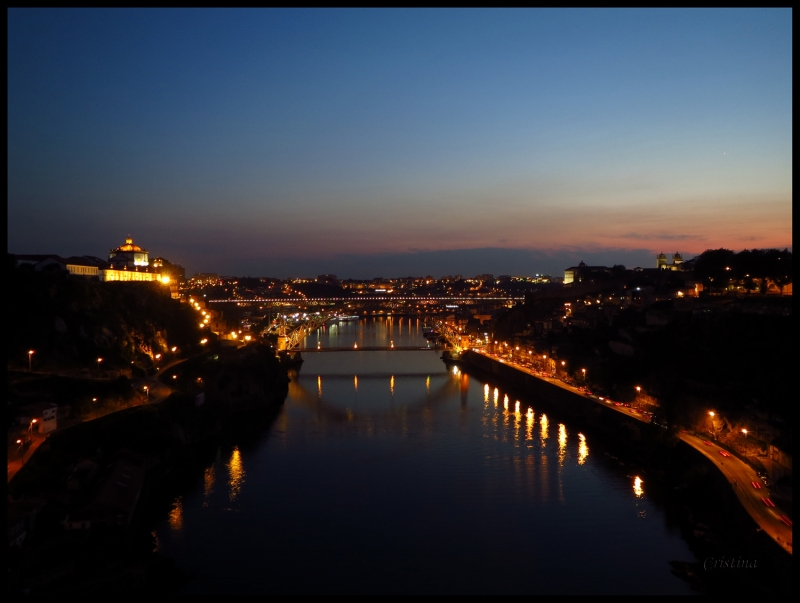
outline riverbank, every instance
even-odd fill
[[[551,378],[540,377],[527,370],[502,362],[487,355],[471,351],[465,351],[457,361],[463,365],[528,396],[541,401],[580,424],[590,426],[594,432],[613,439],[618,447],[639,452],[648,452],[668,442],[673,443],[677,441],[676,437],[660,427],[616,407],[590,398],[575,388]]]
[[[679,504],[675,511],[680,517],[682,535],[699,559],[698,563],[674,562],[673,571],[703,592],[718,593],[739,592],[785,594],[792,591],[791,544],[788,551],[759,526],[737,496],[730,481],[713,459],[705,456],[680,439],[680,434],[645,422],[589,397],[576,389],[479,353],[467,351],[457,360],[442,358],[446,362],[456,362],[464,370],[482,376],[531,401],[541,408],[569,417],[606,444],[630,464],[647,471],[648,479],[659,479],[665,489],[673,490]],[[743,560],[754,562],[749,567]]]
[[[152,530],[153,506],[160,507],[174,492],[175,485],[202,463],[208,448],[243,425],[268,425],[282,405],[288,391],[288,377],[276,360],[254,350],[235,351],[223,353],[213,353],[189,366],[175,367],[181,371],[181,381],[204,386],[203,391],[176,393],[160,403],[127,409],[52,434],[9,483],[9,522],[20,536],[9,566],[9,593],[51,594],[69,592],[148,592],[179,587],[182,579],[172,563],[153,553]]]

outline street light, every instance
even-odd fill
[[[99,375],[100,369],[100,365],[103,360],[103,358],[99,358],[101,357],[97,358],[98,373]]]
[[[32,355],[35,353],[34,350],[30,350],[28,351],[29,367],[29,372],[32,372]]]
[[[711,424],[712,428],[711,431],[712,437],[716,438],[715,433],[715,427],[714,420],[715,414],[713,411],[709,411],[709,415],[711,418]]]
[[[144,386],[143,388],[146,394],[146,401],[150,402],[149,401],[149,388],[148,386]]]

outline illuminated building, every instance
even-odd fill
[[[114,249],[110,250],[108,260],[112,269],[121,270],[126,269],[135,269],[141,267],[149,267],[148,252],[140,247],[134,244],[132,238],[127,237],[124,244]]]
[[[662,251],[657,257],[657,268],[663,270],[669,270],[673,271],[682,270],[682,266],[683,262],[682,256],[678,253],[673,254],[672,259],[672,263],[670,264],[667,263],[667,257]]]
[[[139,282],[162,281],[162,274],[149,266],[149,255],[147,251],[134,244],[132,238],[128,237],[123,245],[110,250],[108,262],[111,268],[100,271],[100,281],[134,281]]]

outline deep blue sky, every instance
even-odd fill
[[[195,272],[287,277],[334,273],[344,278],[419,274],[559,274],[576,262],[655,266],[655,253],[679,251],[689,257],[706,249],[792,246],[792,13],[790,9],[520,10],[12,9],[8,11],[8,233],[10,253],[106,254],[128,235],[145,248]]]

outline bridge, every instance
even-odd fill
[[[309,304],[313,305],[326,304],[332,304],[344,302],[453,302],[465,303],[488,302],[513,302],[524,301],[524,297],[518,296],[492,297],[466,296],[457,297],[447,296],[392,296],[356,295],[349,297],[296,297],[274,298],[238,298],[205,300],[209,303],[259,303],[282,304]]]
[[[326,347],[298,348],[290,350],[303,353],[322,352],[336,352],[353,351],[355,352],[364,351],[440,351],[439,348],[423,346],[361,346],[356,345],[349,347]]]

